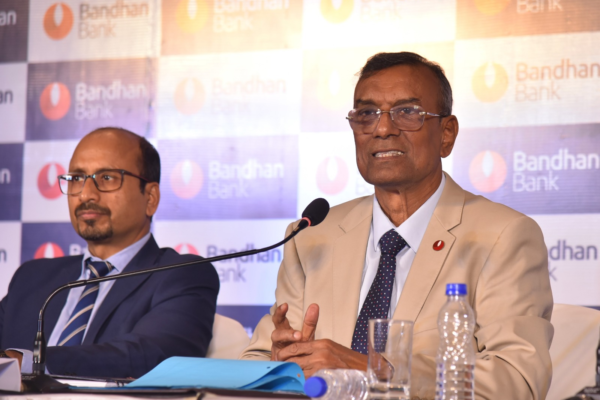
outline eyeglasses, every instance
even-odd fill
[[[389,111],[383,111],[374,106],[366,106],[351,110],[348,114],[347,118],[353,131],[357,133],[372,134],[376,130],[382,114],[389,113],[394,126],[400,130],[405,131],[417,131],[423,126],[426,116],[443,118],[449,116],[427,112],[421,107],[417,105],[412,105],[408,106],[404,105],[391,108]]]
[[[121,188],[124,180],[124,175],[127,175],[135,177],[145,182],[149,182],[148,180],[142,177],[124,170],[116,169],[107,169],[96,172],[95,174],[87,175],[83,173],[70,173],[57,176],[62,194],[75,195],[80,194],[83,190],[85,183],[88,178],[92,179],[97,189],[102,192],[108,192],[115,191]]]

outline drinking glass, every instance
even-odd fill
[[[413,325],[411,321],[385,319],[374,319],[369,321],[368,336],[368,361],[369,399],[404,400],[410,399],[410,384],[411,370]]]

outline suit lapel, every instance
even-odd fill
[[[333,255],[333,337],[334,342],[350,347],[358,313],[358,306],[367,245],[372,219],[372,212],[373,196],[369,196],[361,200],[342,221],[338,226],[344,233],[334,242]]]
[[[45,324],[44,327],[44,333],[46,338],[48,339],[52,333],[68,297],[69,290],[63,290],[54,297],[47,306],[44,317]],[[72,282],[77,280],[81,274],[82,264],[82,257],[73,257],[59,272],[52,277],[52,281],[56,283],[51,285],[51,287],[56,288],[67,283]]]
[[[394,319],[398,319],[416,321],[419,314],[435,282],[456,239],[449,231],[460,223],[464,204],[464,192],[446,173],[446,180],[445,187],[424,235],[412,265],[393,316]],[[444,241],[444,246],[440,251],[433,250],[433,244],[439,240]]]
[[[82,344],[93,344],[101,328],[109,317],[122,301],[138,288],[143,282],[149,278],[151,274],[145,274],[137,276],[116,280],[100,306],[87,332]],[[128,272],[155,267],[160,251],[152,235],[148,241],[124,269],[123,272]]]

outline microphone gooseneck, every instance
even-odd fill
[[[38,328],[34,344],[33,355],[33,375],[40,377],[45,374],[45,370],[46,342],[43,331],[44,325],[44,316],[47,305],[55,295],[64,290],[87,285],[93,283],[98,283],[106,281],[120,279],[145,274],[194,265],[212,262],[216,262],[229,259],[251,255],[267,251],[280,246],[286,243],[307,227],[317,225],[324,220],[329,210],[329,204],[325,199],[319,198],[312,201],[306,208],[302,214],[302,219],[296,228],[285,238],[281,241],[273,245],[264,248],[251,250],[223,255],[198,260],[129,272],[125,272],[118,275],[100,277],[90,279],[71,282],[64,285],[58,288],[47,298],[39,312],[38,323]]]

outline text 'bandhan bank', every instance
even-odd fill
[[[77,83],[76,88],[76,96],[75,119],[80,120],[91,120],[99,118],[114,118],[111,102],[118,100],[132,100],[145,99],[149,97],[149,93],[147,87],[143,84],[124,84],[119,80],[115,80],[109,85],[93,85],[82,82]]]
[[[600,169],[600,155],[597,153],[583,153],[571,154],[567,148],[563,148],[553,155],[529,155],[523,151],[517,151],[513,153],[513,191],[518,192],[526,191],[530,192],[535,191],[539,191],[560,190],[558,181],[559,177],[553,171],[580,170],[595,170]],[[528,174],[528,172],[535,172],[535,174]]]
[[[118,0],[114,3],[105,5],[92,4],[87,2],[80,3],[79,8],[79,24],[78,35],[80,39],[90,39],[116,37],[116,24],[114,20],[129,18],[137,18],[141,17],[146,18],[149,16],[149,5],[147,2],[135,3]]]
[[[208,197],[212,199],[219,199],[249,197],[251,196],[249,190],[250,186],[248,181],[260,179],[283,179],[285,175],[285,166],[281,163],[260,163],[255,159],[251,159],[244,164],[236,164],[226,163],[219,161],[211,161],[209,164],[209,192]]]
[[[559,63],[547,65],[532,65],[522,62],[516,63],[516,80],[517,80],[515,100],[519,102],[528,101],[551,100],[561,100],[561,87],[558,82],[575,79],[591,79],[600,77],[600,63],[576,63],[568,59],[562,59]]]

